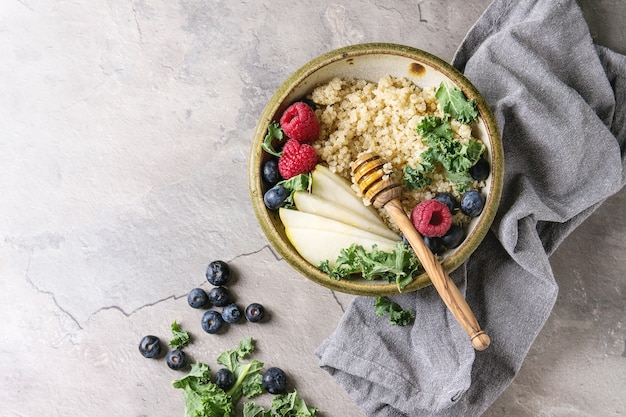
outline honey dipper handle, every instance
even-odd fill
[[[422,238],[406,215],[399,200],[393,199],[386,203],[384,207],[393,219],[413,248],[435,288],[453,315],[469,336],[475,349],[481,351],[487,348],[491,342],[489,336],[481,330],[479,325],[464,297],[431,251],[426,245]]]

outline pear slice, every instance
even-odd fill
[[[371,250],[373,245],[377,245],[378,249],[385,251],[392,251],[395,247],[399,237],[395,240],[387,238],[335,220],[313,214],[291,209],[279,208],[279,215],[284,225],[287,236],[294,247],[303,258],[314,266],[318,266],[322,262],[327,260],[332,267],[340,254],[341,250],[349,247],[353,244],[361,245],[367,250]]]
[[[389,239],[396,240],[400,237],[389,228],[379,216],[375,219],[363,216],[362,212],[356,212],[349,209],[344,206],[338,205],[334,202],[313,194],[303,191],[298,191],[293,194],[294,203],[299,211],[314,214],[341,222],[381,236]]]
[[[341,206],[375,222],[381,221],[379,214],[372,206],[365,206],[362,199],[356,195],[355,191],[351,187],[350,182],[346,179],[337,174],[333,173],[328,167],[318,164],[312,173],[312,194],[332,201]]]

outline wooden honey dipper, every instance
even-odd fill
[[[366,153],[359,156],[353,163],[351,167],[353,177],[363,196],[377,208],[384,208],[400,229],[412,247],[421,262],[433,285],[440,295],[446,305],[469,336],[475,349],[481,351],[487,348],[490,343],[490,338],[480,327],[468,304],[459,290],[428,247],[406,214],[399,199],[402,192],[401,186],[389,175],[383,169],[385,162],[381,157],[370,153]]]

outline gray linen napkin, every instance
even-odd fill
[[[625,183],[624,145],[626,140],[626,57],[594,44],[580,10],[574,0],[527,0],[517,1],[495,0],[468,33],[452,63],[465,74],[483,94],[495,113],[503,137],[506,161],[505,186],[498,216],[484,241],[468,262],[451,275],[467,299],[479,322],[492,339],[491,347],[482,352],[474,352],[466,335],[432,288],[393,297],[403,308],[415,308],[417,316],[414,326],[395,327],[375,315],[371,297],[355,297],[334,333],[316,350],[321,364],[351,396],[367,415],[376,417],[427,416],[475,416],[483,413],[515,377],[531,345],[551,312],[558,290],[548,258],[561,242],[608,197],[617,192]]]

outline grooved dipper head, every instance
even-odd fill
[[[358,185],[362,195],[372,203],[377,208],[381,208],[391,200],[400,197],[402,191],[400,185],[387,173],[383,169],[385,162],[381,157],[370,153],[364,153],[357,158],[351,165],[351,172],[356,184]]]

